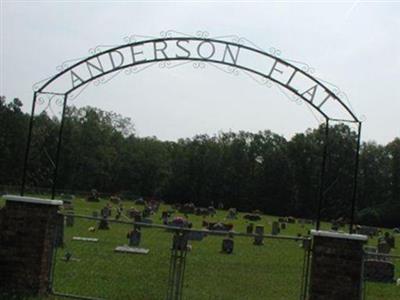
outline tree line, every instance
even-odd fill
[[[115,113],[92,107],[77,108],[72,106],[67,108],[60,157],[57,190],[88,191],[92,188],[102,192],[160,198],[167,202],[192,202],[200,206],[222,203],[225,208],[234,207],[242,211],[260,210],[265,213],[284,216],[289,215],[315,219],[318,204],[324,135],[324,126],[296,134],[289,140],[268,130],[257,132],[223,132],[213,135],[198,135],[176,141],[161,141],[154,137],[140,137],[135,134],[132,120]],[[400,226],[400,137],[385,145],[380,145],[375,142],[363,142],[361,146],[357,201],[357,222],[363,224],[391,226]],[[329,129],[329,143],[324,184],[322,217],[327,220],[349,217],[353,183],[355,154],[357,141],[356,133],[344,124],[336,124]],[[0,186],[20,185],[26,143],[29,115],[22,111],[22,102],[16,98],[8,102],[4,96],[0,98]],[[35,116],[27,180],[28,187],[51,187],[53,176],[60,121],[44,112]]]

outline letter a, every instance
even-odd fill
[[[75,87],[81,84],[82,82],[83,84],[83,81],[75,72],[71,70],[71,76],[72,86]],[[78,82],[78,84],[75,83]]]
[[[306,100],[308,100],[312,103],[314,99],[318,85],[316,85],[312,87],[307,90],[301,94],[301,96],[308,95],[312,98],[308,99]]]

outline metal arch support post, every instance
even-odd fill
[[[361,138],[361,133],[362,123],[360,122],[359,121],[358,125],[357,146],[356,144],[355,162],[354,171],[353,182],[353,186],[352,201],[351,206],[350,225],[349,232],[352,233],[354,232],[354,219],[356,202],[357,194],[359,166],[359,157]]]
[[[329,140],[329,119],[326,119],[324,134],[324,141],[322,161],[320,176],[319,197],[318,208],[317,215],[316,230],[320,230],[321,213],[324,197],[325,176],[326,170],[326,162],[328,150]]]
[[[182,292],[184,277],[186,263],[187,245],[187,232],[181,231],[175,231],[173,238],[173,243],[171,251],[170,268],[169,273],[168,288],[166,300],[182,300]]]
[[[58,173],[59,165],[59,160],[61,149],[62,144],[62,140],[64,124],[65,114],[68,94],[64,94],[63,97],[63,106],[62,111],[61,122],[59,132],[57,148],[56,152],[56,156],[54,172],[53,177],[52,190],[51,199],[54,199],[56,190]]]
[[[30,118],[26,146],[24,161],[22,179],[20,194],[22,196],[24,196],[25,190],[27,172],[28,166],[28,162],[31,144],[32,135],[34,119],[34,115],[37,97],[37,92],[34,92],[32,105]]]

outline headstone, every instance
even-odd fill
[[[272,229],[271,234],[274,235],[278,235],[280,232],[279,222],[275,221],[272,224]]]
[[[243,218],[247,220],[254,221],[260,221],[261,219],[261,217],[259,215],[255,214],[245,214]]]
[[[294,217],[287,217],[287,223],[291,224],[295,224],[296,221]]]
[[[92,189],[90,194],[87,198],[87,201],[92,202],[97,202],[101,201],[99,199],[99,195],[96,189]]]
[[[253,223],[249,223],[246,228],[246,232],[249,234],[252,234],[254,229],[254,225]]]
[[[287,223],[280,223],[280,229],[285,230],[286,228]]]
[[[378,253],[383,254],[389,254],[391,250],[391,247],[386,241],[382,241],[378,243]]]
[[[196,208],[194,204],[195,203],[186,203],[180,207],[179,211],[184,214],[192,214],[194,213]]]
[[[224,224],[223,224],[219,222],[214,224],[213,224],[211,229],[213,230],[220,231],[224,231],[225,229],[225,228]]]
[[[115,204],[120,204],[121,200],[118,196],[115,195],[110,197],[110,202],[111,202]]]
[[[390,235],[390,233],[389,232],[385,232],[383,239],[391,248],[395,248],[395,240],[394,236]]]
[[[140,205],[145,205],[145,202],[143,198],[142,197],[138,198],[136,201],[135,199],[135,204]]]
[[[107,218],[111,216],[112,215],[112,211],[110,205],[107,204],[101,211],[101,215],[103,218]]]
[[[162,214],[161,219],[162,217],[162,221],[164,225],[168,225],[169,219],[169,215],[168,211],[163,211]]]
[[[264,244],[263,240],[264,230],[264,226],[260,225],[257,225],[255,228],[255,234],[257,234],[257,236],[255,236],[254,243],[254,245],[262,245]]]
[[[194,211],[195,215],[202,216],[200,215],[205,216],[209,215],[209,211],[208,208],[200,207],[196,207]]]
[[[340,226],[339,227],[339,223],[335,221],[333,221],[331,225],[331,230],[334,231],[338,231]]]
[[[129,239],[129,246],[139,246],[141,239],[141,234],[140,230],[136,229],[134,229],[127,234],[127,238]]]
[[[237,217],[237,212],[236,208],[230,208],[228,211],[227,219],[236,219]]]
[[[371,236],[371,237],[377,235],[378,231],[378,228],[369,226],[359,226],[361,227],[357,228],[357,233],[360,234]]]
[[[233,238],[228,237],[228,238],[223,239],[222,244],[222,252],[224,253],[231,254],[233,251],[234,247],[234,243]]]
[[[64,210],[73,210],[74,208],[72,202],[69,200],[63,200],[63,206]]]
[[[372,259],[374,260],[366,260],[364,264],[364,278],[367,280],[377,282],[381,282],[392,283],[394,282],[395,274],[395,266],[392,262],[384,260],[376,259]]]
[[[233,230],[233,224],[229,223],[223,223],[219,222],[215,223],[209,222],[208,224],[208,228],[209,230],[220,231],[229,231]]]
[[[216,215],[216,210],[213,206],[209,206],[208,209],[208,214],[212,217],[214,217],[215,213]]]

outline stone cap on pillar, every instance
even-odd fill
[[[352,240],[367,241],[369,236],[357,234],[353,234],[338,232],[327,231],[317,230],[311,230],[311,235],[314,236],[327,237],[331,238],[344,239]]]
[[[21,202],[35,204],[44,205],[48,205],[59,206],[63,205],[63,201],[59,200],[42,199],[42,198],[29,197],[13,195],[3,195],[3,197],[6,201]]]

